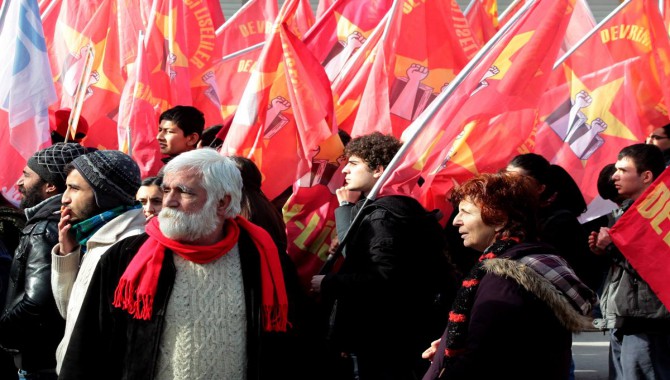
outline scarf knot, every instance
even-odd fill
[[[285,331],[288,323],[288,302],[279,255],[276,246],[267,232],[238,215],[235,219],[227,219],[224,225],[224,239],[211,245],[196,245],[181,243],[168,238],[160,230],[158,218],[154,218],[146,225],[146,233],[150,236],[142,245],[122,275],[114,294],[113,306],[126,311],[136,319],[150,320],[153,314],[153,307],[166,247],[185,259],[198,264],[206,264],[214,261],[226,254],[239,242],[240,229],[245,229],[260,254],[261,298],[261,307],[263,328],[267,331]]]

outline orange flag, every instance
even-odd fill
[[[618,153],[623,147],[641,142],[652,130],[668,123],[667,111],[670,104],[670,63],[667,58],[670,54],[670,45],[657,4],[639,0],[634,0],[619,8],[613,18],[603,25],[556,70],[560,80],[544,95],[540,110],[540,118],[535,136],[528,149],[542,155],[567,169],[579,185],[589,205],[587,220],[612,210],[612,204],[604,201],[598,196],[595,179],[606,164],[614,162]]]
[[[377,41],[369,41],[357,55],[355,61],[332,83],[336,100],[338,125],[355,137],[377,131],[399,137],[407,126],[416,119],[466,64],[479,48],[456,1],[444,1],[429,0],[419,3],[397,5],[389,17],[384,32]]]
[[[362,45],[380,23],[391,7],[393,0],[335,0],[305,37],[304,42],[317,59],[324,66],[331,81],[337,76],[351,57]]]
[[[574,0],[530,1],[527,10],[518,21],[511,25],[509,31],[494,38],[482,52],[481,59],[470,64],[471,69],[450,96],[442,95],[429,110],[406,130],[402,140],[407,142],[398,158],[399,164],[384,184],[381,192],[412,194],[420,198],[427,208],[439,207],[447,211],[446,196],[455,183],[459,183],[478,173],[495,171],[503,167],[519,145],[530,135],[536,111],[537,102],[545,87],[573,9]],[[422,186],[418,187],[419,174],[425,181]]]
[[[480,44],[482,45],[488,41],[498,30],[498,7],[497,0],[472,0],[471,4],[464,13],[468,21],[470,28]]]
[[[222,149],[222,154],[244,156],[253,159],[264,176],[263,191],[271,199],[280,194],[311,169],[315,149],[336,133],[333,116],[332,95],[323,69],[296,36],[289,32],[284,21],[294,13],[296,2],[287,1],[273,29],[273,34],[267,42],[243,95]]]
[[[646,281],[666,308],[670,308],[670,264],[670,170],[666,170],[635,202],[610,230],[611,238],[616,246],[628,260],[641,277]]]

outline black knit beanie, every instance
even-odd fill
[[[101,150],[78,157],[72,163],[93,189],[96,203],[103,211],[123,205],[131,205],[135,203],[135,195],[140,186],[141,178],[139,167],[130,156],[115,150]]]
[[[46,182],[56,186],[60,192],[64,191],[66,175],[64,170],[66,165],[78,157],[86,154],[86,148],[77,143],[58,143],[49,147],[36,152],[27,162],[27,166],[39,175],[40,178]]]

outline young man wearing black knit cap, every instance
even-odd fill
[[[55,144],[37,152],[29,159],[17,184],[23,197],[20,205],[27,215],[27,222],[20,236],[20,241],[11,266],[7,299],[0,321],[0,344],[14,354],[15,364],[23,376],[38,379],[55,379],[55,353],[58,342],[62,339],[64,323],[56,307],[52,293],[50,278],[51,274],[50,250],[58,241],[58,226],[61,195],[65,188],[65,166],[78,157],[86,153],[86,149],[77,143]]]
[[[59,224],[59,242],[52,250],[53,267],[51,280],[56,304],[61,314],[66,320],[65,334],[56,352],[57,372],[59,372],[73,329],[94,270],[100,258],[112,245],[121,240],[144,232],[145,220],[141,207],[134,199],[141,180],[139,167],[129,156],[119,151],[108,150],[94,152],[77,158],[66,168],[67,176],[66,183],[67,187],[62,197],[63,208]]]

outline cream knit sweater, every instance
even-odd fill
[[[206,264],[197,264],[186,260],[177,255],[173,256],[176,269],[176,276],[166,309],[163,333],[160,338],[155,380],[233,379],[242,380],[246,378],[247,357],[246,352],[246,309],[241,264],[237,244],[230,252],[213,262]]]

